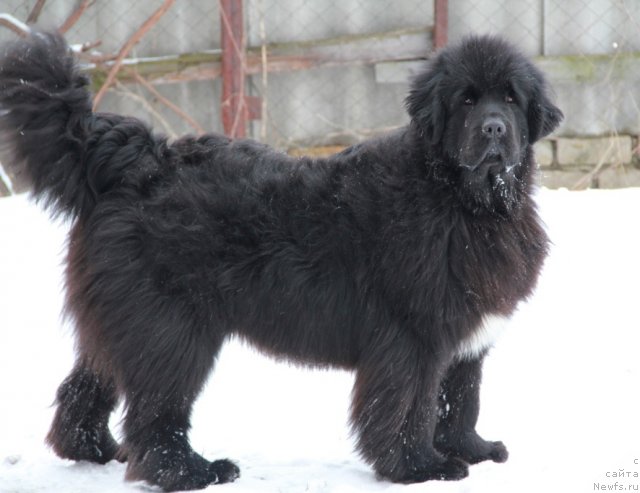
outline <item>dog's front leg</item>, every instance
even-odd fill
[[[509,456],[507,450],[502,442],[490,442],[481,438],[475,430],[480,408],[480,388],[483,356],[472,359],[462,359],[455,362],[448,371],[440,389],[440,418],[436,429],[435,440],[435,445],[438,450],[449,456],[457,457],[471,464],[487,460],[491,460],[495,462],[505,462]]]
[[[438,360],[437,354],[424,354],[424,346],[409,333],[398,331],[393,336],[377,342],[362,352],[366,355],[358,364],[352,407],[352,424],[358,440],[358,448],[364,459],[371,463],[379,476],[401,483],[413,483],[436,479],[441,480],[457,480],[468,476],[468,465],[457,458],[444,456],[434,448],[433,442],[437,419],[437,402],[441,379],[446,368],[446,362]]]

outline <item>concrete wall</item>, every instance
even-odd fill
[[[640,186],[640,161],[637,150],[638,146],[638,139],[625,135],[613,135],[606,137],[586,138],[572,137],[561,137],[539,142],[536,146],[536,156],[541,168],[542,183],[549,188],[566,188],[578,190],[589,188],[617,188],[633,186]]]

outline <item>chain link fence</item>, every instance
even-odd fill
[[[63,31],[71,43],[101,42],[95,49],[102,53],[110,55],[118,52],[127,39],[163,4],[162,0],[127,1],[123,0],[51,0],[44,2],[37,19],[36,25],[45,29],[59,29],[67,23],[72,23]],[[219,10],[217,1],[205,0],[188,0],[190,1],[173,3],[167,13],[160,18],[132,50],[130,56],[159,56],[214,49],[220,46]],[[39,0],[3,0],[0,4],[0,14],[6,13],[25,23]],[[6,32],[0,32],[0,40],[5,41],[10,38]]]
[[[449,40],[455,40],[469,32],[489,32],[504,35],[533,57],[551,79],[559,104],[565,114],[565,120],[550,141],[541,144],[538,155],[543,165],[547,185],[575,188],[596,187],[640,186],[640,169],[638,159],[638,135],[640,131],[640,42],[640,3],[636,0],[574,0],[552,1],[462,0],[450,3],[449,26]]]
[[[388,73],[402,71],[401,66],[393,67],[398,62],[426,57],[431,48],[431,27],[433,23],[433,3],[420,0],[407,0],[390,3],[386,1],[338,0],[320,2],[261,0],[247,1],[249,42],[251,46],[267,46],[267,54],[282,54],[305,59],[306,69],[257,74],[250,79],[252,92],[262,98],[265,118],[253,124],[253,134],[277,146],[286,148],[350,143],[382,130],[402,124],[405,120],[403,101],[406,90],[406,73]]]
[[[543,67],[547,69],[559,93],[561,103],[567,110],[567,120],[560,133],[597,135],[615,131],[626,131],[633,128],[637,134],[639,115],[635,88],[640,77],[640,66],[637,62],[640,51],[640,3],[636,0],[577,0],[553,1],[461,0],[450,13],[450,39],[456,39],[468,32],[493,32],[506,36],[520,46],[530,55],[538,57]]]
[[[249,60],[245,89],[247,94],[259,98],[261,118],[250,123],[249,134],[281,148],[332,143],[343,144],[404,122],[403,100],[406,88],[406,73],[393,78],[388,84],[379,80],[395,68],[384,63],[425,57],[431,49],[431,27],[433,23],[433,2],[419,0],[386,1],[354,0],[308,1],[244,0],[244,39]],[[220,3],[209,0],[176,1],[127,54],[127,60],[143,60],[137,67],[159,93],[177,105],[203,129],[221,131],[220,73],[214,67],[220,62],[221,24]],[[92,46],[80,56],[85,62],[98,64],[98,74],[94,78],[96,91],[103,80],[107,66],[129,38],[164,2],[157,0],[133,2],[119,0],[83,2],[72,0],[45,1],[37,23],[46,28],[57,28],[65,24],[74,11],[85,4],[86,8],[65,35],[71,43]],[[140,115],[171,135],[194,131],[194,127],[170,110],[145,86],[122,73],[111,87],[100,108]],[[1,9],[19,20],[27,21],[38,1],[6,0]],[[183,58],[154,72],[150,58],[179,56]],[[15,37],[14,33],[1,29],[0,42]],[[212,55],[212,66],[207,74],[206,54]],[[165,79],[181,84],[162,84]],[[267,52],[263,63],[263,49]]]
[[[285,150],[304,148],[306,153],[318,148],[346,145],[407,122],[403,106],[409,77],[433,50],[434,0],[243,0],[242,35],[236,39],[245,76],[241,91],[247,96],[248,135]],[[93,71],[94,89],[98,93],[123,50],[122,65],[100,102],[99,109],[137,115],[170,136],[208,131],[224,132],[222,108],[230,102],[222,99],[223,20],[221,2],[209,0],[143,0],[135,3],[127,0],[3,0],[0,12],[23,22],[36,20],[44,28],[64,28],[69,42],[82,46],[81,60]],[[640,106],[637,95],[640,79],[640,2],[634,0],[458,0],[448,2],[448,40],[453,43],[468,33],[491,33],[505,36],[534,58],[550,77],[566,120],[555,135],[559,138],[621,136],[629,139],[629,156],[636,147],[640,126]],[[552,168],[559,166],[561,149],[554,140],[549,149],[548,165]],[[153,20],[127,52],[126,45],[164,5],[167,12]],[[16,37],[16,33],[0,25],[0,43]]]

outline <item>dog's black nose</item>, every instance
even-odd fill
[[[499,138],[505,135],[506,131],[506,126],[503,121],[496,117],[490,117],[485,120],[482,126],[482,133],[488,137]]]

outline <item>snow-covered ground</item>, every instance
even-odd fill
[[[304,492],[319,493],[392,492],[576,492],[640,490],[640,429],[640,188],[614,191],[544,191],[540,193],[541,212],[555,244],[534,297],[523,306],[487,360],[479,431],[487,438],[503,440],[511,450],[507,464],[487,463],[471,467],[470,477],[459,482],[404,486],[377,481],[369,468],[353,453],[347,420],[352,375],[343,372],[302,370],[273,362],[234,342],[226,347],[210,382],[197,404],[191,434],[193,446],[208,458],[229,457],[238,461],[243,475],[233,484],[209,487],[210,492]],[[73,345],[69,328],[60,324],[62,264],[65,226],[50,222],[47,216],[23,197],[0,198],[0,492],[100,493],[149,490],[147,485],[124,483],[124,465],[115,462],[102,466],[59,460],[42,442],[50,422],[55,389],[73,363]]]

